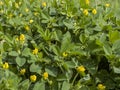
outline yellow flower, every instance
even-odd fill
[[[89,0],[85,0],[85,2],[88,6],[90,2]]]
[[[79,66],[78,68],[77,66],[77,71],[80,72],[84,72],[85,70],[84,66]]]
[[[26,7],[25,12],[28,12],[30,10],[27,8]]]
[[[34,12],[34,15],[37,16],[38,14],[38,12]]]
[[[22,14],[18,15],[21,17],[22,17]]]
[[[9,15],[10,18],[14,16],[13,15],[11,12]]]
[[[43,2],[42,5],[44,7],[46,7],[46,2]]]
[[[97,13],[96,9],[93,9],[92,12],[94,15]]]
[[[15,3],[15,7],[18,8],[19,8],[19,7],[18,3]]]
[[[97,90],[105,90],[106,87],[102,84],[98,84],[97,88],[99,89]]]
[[[33,22],[32,18],[29,22],[29,23],[33,23]]]
[[[9,67],[9,65],[6,61],[3,65],[4,70],[5,69],[8,69]]]
[[[46,80],[48,77],[48,73],[46,72],[43,73],[43,78]]]
[[[86,8],[83,12],[85,16],[86,15],[87,17],[88,13],[88,10]]]
[[[20,37],[20,41],[25,41],[25,38],[24,34],[21,34]]]
[[[36,75],[31,75],[30,78],[31,81],[34,82],[36,81],[37,77]]]
[[[108,7],[111,5],[108,3],[106,3],[105,6]]]
[[[5,10],[0,10],[0,13],[3,13],[4,11]]]
[[[67,57],[69,55],[65,52],[63,52],[63,57]]]
[[[36,48],[33,50],[33,54],[37,55],[36,54],[38,53],[38,49]]]
[[[19,41],[19,38],[17,36],[15,40],[18,41]]]
[[[3,3],[4,2],[0,1],[0,5],[3,5]]]
[[[20,72],[21,75],[24,75],[26,71],[26,69],[21,69]]]
[[[25,27],[25,31],[26,29],[27,31],[31,29],[30,28],[27,24]]]
[[[23,3],[19,2],[18,4],[21,5]]]

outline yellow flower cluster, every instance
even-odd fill
[[[37,16],[38,14],[38,12],[34,12],[34,15]]]
[[[81,65],[82,66],[77,67],[77,71],[80,73],[81,72],[85,72],[85,67]]]
[[[108,7],[111,5],[108,3],[106,3],[105,6]]]
[[[97,88],[99,89],[97,90],[105,90],[106,87],[102,84],[98,84]]]
[[[65,52],[63,52],[63,57],[67,57],[69,55]]]
[[[21,2],[17,3],[20,5],[23,3]]]
[[[27,24],[25,27],[26,32],[27,31],[31,30],[30,29],[30,28]],[[34,21],[29,21],[31,23]]]
[[[19,16],[22,17],[24,15],[20,14]]]
[[[43,2],[42,5],[44,7],[46,7],[46,2]]]
[[[26,7],[25,12],[28,12],[30,10],[27,8]]]
[[[30,78],[31,81],[34,82],[36,81],[37,77],[36,75],[31,75]]]
[[[43,73],[43,78],[46,80],[48,77],[48,73],[46,72]]]
[[[36,47],[33,51],[33,53],[35,56],[38,52],[38,49]]]
[[[22,34],[20,36],[16,38],[16,41],[20,41],[22,43],[26,42],[25,41],[25,36],[26,35]]]
[[[24,75],[26,71],[26,69],[21,69],[20,72],[21,75]]]
[[[11,12],[9,15],[9,18],[13,17],[13,14]]]
[[[21,42],[22,41],[25,41],[25,37],[24,34],[21,34],[19,38]]]
[[[86,8],[84,11],[83,9],[83,14],[87,16],[88,14],[88,10]]]
[[[3,65],[3,69],[8,69],[9,67],[9,65],[6,61]]]
[[[32,18],[29,22],[29,23],[33,23],[33,22]]]
[[[88,6],[90,2],[89,0],[85,0],[85,2]]]
[[[0,1],[0,6],[4,4],[2,3],[4,2]]]
[[[96,9],[93,9],[92,12],[94,15],[98,13],[97,12]]]
[[[19,4],[17,3],[15,3],[15,7],[18,8],[19,8]]]
[[[0,10],[0,13],[4,13],[4,10]]]
[[[83,13],[86,17],[87,16],[89,12],[87,11],[89,10],[85,9],[84,8]],[[93,9],[92,12],[94,15],[97,14],[97,10],[95,9]]]

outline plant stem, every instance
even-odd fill
[[[73,79],[72,84],[73,85],[76,79],[79,74],[78,72]]]

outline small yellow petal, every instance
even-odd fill
[[[19,40],[18,36],[15,40],[18,41],[19,41]]]
[[[97,12],[96,9],[93,9],[92,12],[94,15],[98,13]]]
[[[108,7],[111,5],[108,3],[106,3],[105,6]]]
[[[24,34],[21,34],[20,37],[20,41],[25,41],[25,38]]]
[[[98,84],[97,88],[99,89],[97,90],[105,90],[106,87],[102,84]]]
[[[33,22],[32,18],[29,22],[29,23],[33,23]]]
[[[24,75],[26,71],[26,69],[21,69],[20,72],[21,75]]]
[[[28,12],[30,10],[27,8],[26,7],[25,12]]]
[[[5,69],[8,69],[9,67],[9,65],[6,61],[3,65],[4,70]]]
[[[19,4],[17,3],[15,3],[15,7],[18,8],[19,8]]]
[[[38,49],[36,48],[33,50],[33,54],[37,55],[36,54],[38,53]]]
[[[48,77],[48,73],[46,72],[43,73],[43,78],[46,80]]]
[[[85,0],[85,2],[88,6],[90,2],[89,0]]]
[[[2,3],[4,2],[0,1],[0,6],[4,4]]]
[[[88,10],[86,9],[84,10],[83,11],[84,15],[86,15],[87,16],[88,14]]]
[[[18,15],[21,17],[22,17],[22,14]]]
[[[38,12],[34,12],[34,15],[37,16],[38,14]]]
[[[30,28],[27,24],[25,27],[25,30],[29,31],[30,29]]]
[[[80,72],[84,72],[85,70],[84,66],[79,66],[78,68],[77,66],[77,71]]]
[[[65,52],[63,52],[63,57],[67,57],[69,55]]]
[[[36,75],[31,75],[30,78],[31,81],[34,82],[36,81],[37,77]]]
[[[43,2],[42,5],[44,7],[46,7],[47,3],[46,5],[46,2]]]

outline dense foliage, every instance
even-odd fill
[[[0,90],[120,90],[120,4],[119,6],[120,0],[59,0],[0,0],[0,62]]]

